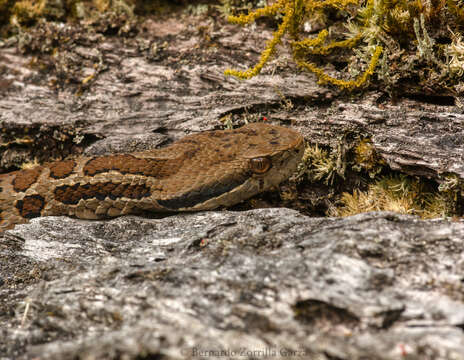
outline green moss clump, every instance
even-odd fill
[[[444,89],[447,94],[458,94],[464,92],[464,50],[462,32],[464,24],[464,11],[460,0],[288,0],[278,0],[273,4],[257,9],[247,14],[229,17],[229,21],[243,25],[252,23],[261,17],[270,17],[283,16],[280,24],[266,45],[257,64],[246,71],[226,70],[225,74],[247,79],[257,75],[276,52],[277,47],[286,37],[294,60],[299,67],[316,74],[320,83],[327,83],[351,90],[365,86],[373,78],[381,83],[383,87],[390,91],[401,86],[417,92],[443,95]],[[331,60],[346,64],[345,69],[334,77],[322,68],[322,64]],[[322,28],[316,35],[304,38],[305,29],[314,27]]]
[[[105,15],[105,17],[123,15],[130,19],[134,16],[135,0],[0,0],[0,26],[3,26],[3,33],[7,35],[16,28],[26,28],[34,25],[40,21],[66,21],[78,19],[90,19]]]
[[[19,1],[15,1],[11,8],[10,24],[17,26],[28,26],[34,24],[38,19],[43,18],[49,20],[60,20],[65,18],[66,14],[66,2],[62,1],[40,0],[35,1],[33,0],[23,0]]]
[[[321,148],[317,145],[308,145],[305,150],[302,160],[297,171],[297,178],[302,180],[305,176],[311,182],[316,182],[321,181],[327,185],[333,185],[337,176],[343,178],[346,164],[343,163],[340,158],[340,154],[330,153],[328,151]]]
[[[370,139],[366,138],[361,139],[353,149],[354,156],[352,168],[357,171],[366,171],[371,179],[373,178],[381,172],[383,168],[386,164],[382,158],[378,156]]]
[[[446,194],[441,193],[432,189],[426,184],[415,178],[404,175],[398,175],[394,176],[384,176],[369,186],[367,191],[354,190],[353,193],[343,193],[341,197],[341,206],[331,209],[330,215],[335,216],[348,216],[364,212],[373,211],[391,211],[404,214],[417,215],[424,219],[450,216],[454,211],[455,201]]]

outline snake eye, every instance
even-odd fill
[[[250,159],[250,163],[251,169],[254,173],[261,174],[262,174],[268,171],[271,167],[271,162],[268,158],[262,157],[258,157],[256,158]]]

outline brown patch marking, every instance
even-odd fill
[[[190,159],[192,159],[198,151],[200,149],[191,149],[184,152],[184,154],[185,158]]]
[[[84,167],[84,174],[91,176],[100,173],[108,172],[112,170],[117,171],[123,174],[129,174],[149,176],[159,178],[166,178],[171,176],[176,173],[182,165],[182,161],[178,159],[148,159],[138,158],[131,155],[123,155],[116,155],[97,157],[90,159]]]
[[[228,134],[220,131],[209,131],[211,132],[206,132],[205,135],[211,137],[221,137],[228,136]]]
[[[31,218],[38,217],[41,215],[41,211],[44,207],[45,201],[43,197],[39,195],[32,195],[24,197],[22,200],[17,201],[15,206],[19,211],[20,215],[24,218],[30,219]]]
[[[258,134],[256,130],[250,129],[242,129],[244,128],[234,131],[239,134],[244,134],[250,136],[257,136]]]
[[[61,179],[66,177],[72,174],[73,171],[76,164],[77,163],[73,160],[67,160],[63,161],[60,161],[52,163],[48,166],[50,170],[50,176],[54,178],[55,179]]]
[[[122,197],[139,200],[143,198],[151,195],[150,188],[143,184],[139,185],[121,184],[123,183],[117,184],[110,182],[105,183],[85,184],[76,184],[71,186],[65,185],[55,188],[54,192],[56,200],[65,204],[70,204],[75,205],[82,199],[86,200],[87,199],[95,198],[99,200],[103,200],[108,197],[112,200]]]
[[[13,180],[12,184],[15,191],[20,192],[24,192],[32,185],[36,182],[42,171],[42,166],[38,166],[31,169],[23,170],[17,172]]]

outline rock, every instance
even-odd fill
[[[203,352],[246,352],[243,358],[272,358],[274,353],[324,357],[396,359],[406,354],[412,358],[464,358],[462,284],[464,223],[443,220],[423,221],[415,217],[386,213],[367,213],[345,218],[310,218],[288,209],[276,208],[237,212],[204,212],[151,219],[129,216],[106,221],[88,221],[59,217],[37,218],[6,233],[4,241],[20,243],[20,250],[10,254],[11,263],[17,262],[17,270],[23,266],[46,267],[47,278],[1,296],[6,300],[18,299],[13,316],[2,316],[1,336],[6,357],[12,357],[14,348],[21,349],[17,358],[84,359],[136,358],[142,356],[157,356],[194,358]]]

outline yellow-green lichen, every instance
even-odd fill
[[[409,84],[403,85],[413,90],[442,93],[443,88],[450,94],[456,94],[462,91],[462,69],[463,55],[461,34],[464,24],[464,13],[461,0],[323,0],[278,0],[272,4],[238,16],[228,17],[231,22],[243,25],[252,23],[261,17],[282,17],[279,26],[265,47],[257,64],[253,67],[243,71],[227,69],[224,74],[246,79],[257,75],[277,51],[277,46],[286,39],[294,60],[299,67],[316,74],[320,83],[329,83],[345,89],[354,89],[366,85],[376,72],[376,79],[387,84],[387,91],[400,84],[400,79],[415,79]],[[322,66],[332,60],[346,63],[345,69],[335,76]],[[317,34],[306,36],[304,30],[315,24],[321,29]]]
[[[357,78],[353,80],[341,80],[331,76],[326,73],[314,63],[306,60],[307,56],[311,54],[324,55],[338,48],[352,48],[362,36],[356,35],[349,39],[329,42],[326,46],[326,39],[329,33],[327,29],[321,30],[316,38],[299,40],[299,34],[305,22],[311,15],[323,9],[331,8],[342,10],[348,10],[348,6],[357,4],[357,0],[336,0],[314,1],[292,0],[278,0],[273,4],[257,10],[246,15],[234,16],[229,17],[229,21],[239,24],[248,24],[263,16],[273,16],[279,13],[283,14],[282,22],[274,33],[272,39],[268,41],[259,61],[254,67],[244,71],[233,70],[229,69],[225,71],[225,75],[233,75],[243,79],[248,79],[258,74],[276,51],[277,45],[281,43],[283,36],[288,34],[292,40],[290,44],[292,48],[293,57],[298,66],[315,74],[319,79],[319,83],[331,83],[343,88],[356,88],[363,85],[373,73],[382,52],[382,46],[377,46],[373,49],[371,61],[364,72]]]

